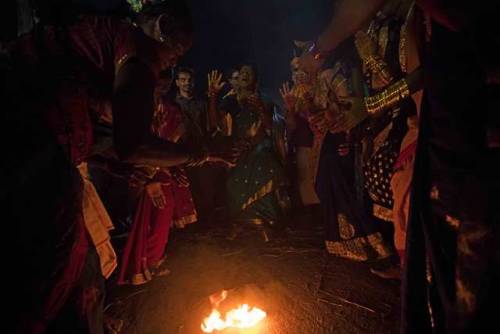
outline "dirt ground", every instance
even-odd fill
[[[170,275],[156,278],[148,284],[136,287],[112,287],[106,312],[125,321],[122,333],[133,334],[193,334],[202,333],[200,326],[203,318],[210,314],[211,308],[208,297],[224,289],[229,290],[229,297],[220,307],[246,303],[267,311],[267,318],[258,330],[259,334],[397,333],[399,325],[399,282],[382,280],[372,275],[369,270],[372,264],[353,262],[328,255],[323,248],[321,228],[307,225],[300,228],[287,228],[273,241],[265,243],[258,232],[248,229],[234,241],[227,241],[228,229],[222,226],[188,231],[175,231],[169,243],[167,266],[171,271]]]

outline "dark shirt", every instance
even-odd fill
[[[181,142],[191,146],[199,146],[207,135],[208,131],[208,109],[206,100],[198,97],[195,97],[188,99],[179,95],[175,98],[182,111],[183,123],[186,129],[185,133],[181,139]]]

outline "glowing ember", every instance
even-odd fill
[[[244,304],[235,309],[231,310],[226,313],[225,319],[222,319],[220,312],[215,309],[212,312],[209,317],[206,318],[201,326],[202,331],[206,333],[211,333],[215,331],[220,331],[231,328],[246,329],[254,327],[262,321],[268,315],[260,309],[255,307],[251,309],[248,304]]]

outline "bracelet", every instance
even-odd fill
[[[327,52],[322,52],[318,49],[317,44],[318,43],[314,42],[313,43],[307,50],[308,53],[312,54],[314,59],[317,60],[321,60],[327,58],[328,54]]]
[[[408,86],[405,80],[403,78],[385,90],[373,96],[367,97],[364,98],[365,105],[366,109],[369,114],[377,114],[386,109],[396,106],[403,100],[410,96],[410,91]]]

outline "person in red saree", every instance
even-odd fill
[[[197,221],[197,213],[193,201],[186,172],[183,167],[160,168],[145,166],[137,167],[131,178],[132,187],[139,188],[139,198],[133,224],[122,257],[118,283],[125,284],[140,285],[148,282],[155,276],[161,276],[169,273],[168,269],[162,268],[165,258],[165,250],[168,240],[170,230],[174,225],[179,228],[183,228],[187,225]],[[151,128],[153,134],[163,140],[177,142],[181,137],[184,131],[182,115],[180,108],[168,94],[172,79],[169,72],[163,71],[156,90],[156,107]]]
[[[3,155],[0,167],[2,174],[1,200],[8,208],[3,219],[9,223],[5,231],[9,236],[6,242],[7,249],[16,253],[6,264],[15,275],[10,276],[8,297],[11,315],[7,317],[6,332],[39,333],[50,331],[50,326],[60,317],[62,308],[73,308],[78,317],[71,325],[71,331],[81,327],[82,333],[94,333],[85,328],[87,305],[95,296],[77,288],[83,273],[89,250],[94,248],[86,230],[82,207],[83,182],[77,167],[89,157],[95,144],[93,137],[93,121],[100,112],[91,106],[112,105],[113,127],[113,147],[120,159],[132,163],[168,167],[196,161],[209,161],[210,154],[191,154],[170,142],[159,142],[149,135],[150,121],[152,116],[154,83],[159,69],[172,66],[191,44],[191,24],[189,8],[181,1],[168,1],[161,4],[146,6],[138,16],[136,26],[108,16],[64,17],[64,23],[39,25],[31,33],[21,37],[9,47],[11,65],[2,68],[1,99],[4,104],[1,126]],[[95,333],[102,333],[102,326],[95,326]]]

